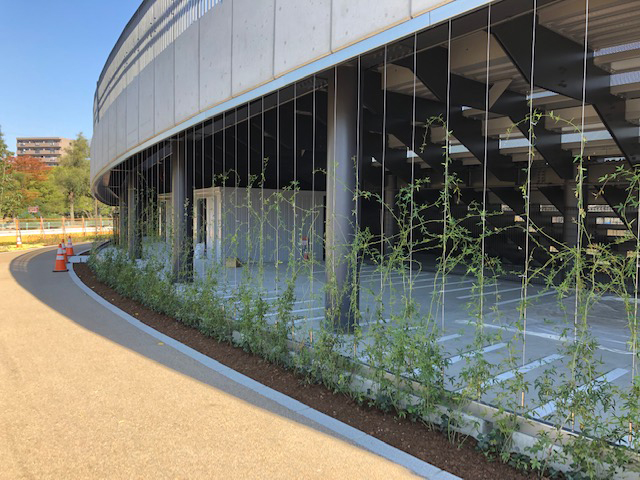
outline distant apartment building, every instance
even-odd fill
[[[17,156],[31,156],[39,159],[48,166],[58,166],[60,157],[64,154],[65,150],[70,144],[72,140],[66,138],[56,137],[21,137],[17,139]]]

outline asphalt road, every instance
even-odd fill
[[[215,372],[128,324],[79,290],[66,273],[52,273],[55,255],[51,247],[28,252],[0,253],[0,478],[288,478],[395,478],[411,476],[408,470],[332,435],[321,426]]]

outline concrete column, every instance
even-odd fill
[[[391,253],[387,250],[393,247],[397,239],[395,237],[398,233],[398,225],[395,217],[396,211],[397,179],[396,175],[388,174],[385,177],[384,204],[385,202],[383,222],[385,244],[385,255]]]
[[[172,271],[174,280],[178,282],[187,282],[193,280],[193,173],[192,162],[188,161],[186,153],[186,143],[182,140],[173,142],[171,160],[172,224],[173,233],[172,258]]]
[[[128,218],[127,203],[127,197],[126,180],[122,186],[121,185],[119,196],[119,236],[118,240],[121,247],[127,246],[127,223]]]
[[[337,67],[337,79],[333,72],[329,74],[328,94],[327,153],[327,181],[326,242],[326,277],[329,288],[326,293],[325,304],[328,314],[334,316],[336,329],[351,330],[356,319],[354,314],[359,305],[358,274],[353,272],[355,266],[351,260],[352,246],[357,227],[354,212],[359,207],[354,199],[357,179],[355,160],[358,155],[358,83],[357,70],[352,67]]]
[[[131,259],[136,259],[141,257],[141,240],[140,219],[140,193],[136,181],[137,177],[135,172],[131,172],[127,178],[127,248]]]

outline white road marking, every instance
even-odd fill
[[[588,383],[577,388],[577,391],[583,391],[599,382],[605,382],[610,383],[629,372],[627,369],[617,368],[604,375],[600,376]],[[530,412],[530,416],[541,419],[556,411],[557,406],[555,401],[551,401],[539,407]]]
[[[549,291],[534,295],[532,295],[527,297],[527,300],[546,296],[551,295],[557,295],[557,291]],[[507,300],[498,302],[495,304],[496,306],[508,304],[512,303],[521,302],[523,298],[517,298],[515,299]]]
[[[475,288],[479,287],[477,286],[479,285],[475,284],[468,287],[462,287],[454,289],[446,289],[440,290],[440,293],[450,293],[459,291],[463,291]],[[487,285],[486,287],[492,287],[497,285],[495,284],[491,285]],[[470,280],[467,282],[472,282],[475,280]]]
[[[483,328],[490,328],[508,331],[514,333],[525,334],[527,335],[560,342],[567,341],[572,341],[574,340],[572,336],[563,336],[555,334],[545,333],[527,330],[526,332],[516,329],[516,328],[504,326],[487,324],[483,324]],[[633,352],[611,348],[598,345],[597,349],[623,355],[633,355]],[[470,322],[463,320],[456,320],[455,323],[466,325],[475,322]]]
[[[463,280],[465,281],[460,281],[447,283],[447,287],[449,285],[456,285],[473,282],[475,280]],[[416,287],[412,288],[415,290],[416,289],[434,287],[438,284],[436,283],[432,284],[426,285],[420,285]],[[448,290],[448,292],[450,291],[452,290]]]
[[[294,325],[297,325],[301,323],[304,323],[312,321],[321,320],[325,319],[325,317],[323,316],[318,316],[320,317],[316,317],[304,318],[298,319],[293,322]]]
[[[456,363],[467,357],[472,355],[477,352],[484,353],[490,352],[504,347],[507,345],[504,343],[499,343],[497,344],[491,345],[482,349],[463,353],[463,354],[455,356],[450,358],[450,364]],[[414,374],[418,375],[422,372],[420,368],[415,368],[413,371]],[[443,339],[446,337],[442,337]]]
[[[563,358],[563,355],[557,354],[554,354],[547,356],[529,363],[516,369],[510,370],[500,374],[491,379],[488,383],[494,384],[508,380],[516,376],[517,373],[526,373],[540,367],[561,359]]]
[[[313,308],[309,308],[294,310],[292,310],[287,313],[299,313],[317,310],[324,310],[324,307],[311,307]],[[278,315],[278,312],[273,312],[265,315],[266,316],[273,316]]]
[[[437,339],[437,343],[444,343],[444,342],[458,338],[459,338],[463,335],[457,334],[453,334],[445,336],[444,336]]]
[[[498,295],[503,293],[517,290],[521,290],[522,287],[517,287],[505,289],[504,289],[496,291],[495,290],[489,291],[485,291],[482,293],[477,293],[456,297],[459,299],[464,299],[476,297],[480,296],[493,295]]]
[[[481,349],[471,351],[458,355],[449,358],[450,362],[448,363],[453,364],[457,363],[460,361],[477,353],[481,353],[482,354],[487,353],[506,347],[506,343],[501,342],[496,344],[490,345]]]

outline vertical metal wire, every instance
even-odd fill
[[[249,250],[253,248],[253,242],[250,241],[251,237],[251,218],[253,205],[252,198],[252,194],[253,188],[251,180],[251,119],[250,102],[247,105],[247,185],[245,190],[247,214],[247,232],[245,236],[245,240],[247,251],[247,261],[252,261],[251,256],[253,252]]]
[[[276,250],[275,273],[275,291],[277,296],[279,289],[279,257],[280,249],[279,238],[280,230],[279,226],[280,218],[281,191],[280,180],[280,103],[280,90],[278,90],[276,94],[276,161],[276,219],[275,223],[276,227]]]
[[[533,115],[533,103],[535,63],[536,27],[537,5],[537,0],[534,0],[533,11],[532,30],[529,99],[528,156],[525,205],[526,228],[525,237],[525,260],[522,284],[521,300],[522,304],[522,340],[523,344],[522,355],[522,367],[526,362],[526,351],[523,345],[526,345],[527,325],[527,315],[528,311],[527,306],[528,293],[530,252],[530,204],[531,182],[531,167],[534,159],[533,138],[533,128],[534,124]],[[525,398],[524,388],[521,392],[521,407],[524,408]]]
[[[192,130],[193,134],[192,143],[192,161],[191,184],[192,194],[191,192],[192,203],[189,207],[191,215],[187,215],[187,219],[191,221],[192,225],[192,240],[186,244],[191,247],[191,252],[194,281],[196,278],[198,273],[196,267],[197,265],[195,253],[195,249],[197,245],[198,237],[197,201],[196,192],[197,187],[196,172],[196,130],[197,126],[194,126]],[[196,228],[193,228],[194,222]]]
[[[220,205],[216,207],[216,212],[220,214],[221,229],[219,233],[221,234],[218,240],[221,250],[221,257],[223,268],[225,283],[228,281],[228,272],[223,259],[228,255],[224,250],[223,240],[228,228],[225,202],[227,202],[227,177],[226,150],[227,152],[226,143],[227,130],[226,119],[226,112],[223,112],[222,119],[222,165],[221,180],[220,184],[221,188],[221,193],[218,199]]]
[[[584,176],[583,170],[585,141],[584,136],[586,97],[588,45],[589,0],[585,0],[584,50],[583,51],[583,68],[582,91],[581,107],[580,152],[578,166],[576,191],[578,212],[576,218],[577,227],[576,256],[576,263],[575,267],[576,273],[576,289],[574,307],[574,337],[577,341],[578,318],[579,314],[579,303],[581,266],[580,265],[582,241],[582,223],[583,221],[582,212],[584,208],[583,188]]]
[[[385,239],[384,221],[386,202],[385,193],[386,161],[387,137],[386,119],[387,115],[387,89],[388,49],[386,44],[384,50],[383,85],[383,108],[382,131],[382,153],[381,194],[380,223],[380,291],[382,295],[384,288],[384,271]]]
[[[315,254],[316,215],[317,215],[315,183],[316,171],[315,173],[316,151],[316,76],[314,73],[313,78],[312,103],[312,173],[311,180],[312,192],[311,205],[312,211],[311,222],[311,226],[309,234],[309,246],[311,262],[310,267],[310,291],[308,308],[312,308],[314,300],[314,268],[316,259]],[[312,340],[312,333],[310,337]]]
[[[446,284],[446,269],[447,247],[447,222],[450,214],[449,203],[449,171],[450,129],[449,130],[450,121],[451,59],[451,37],[452,23],[450,18],[448,24],[447,57],[447,91],[446,95],[445,148],[445,180],[444,197],[443,220],[443,239],[442,268],[442,289],[441,291],[442,297],[441,313],[442,311],[441,327],[443,333],[445,330],[445,306]],[[434,288],[437,288],[437,281]]]
[[[211,199],[210,212],[207,208],[207,215],[208,219],[211,219],[211,223],[208,227],[209,233],[208,235],[211,240],[211,246],[212,268],[217,260],[217,247],[216,242],[218,233],[217,224],[220,220],[216,214],[216,201],[215,188],[216,190],[215,173],[216,143],[215,140],[216,133],[215,126],[215,116],[212,120],[211,145],[211,167],[212,171],[211,178]]]
[[[264,128],[265,126],[264,95],[261,99],[261,150],[260,161],[261,167],[260,190],[260,195],[261,199],[260,203],[262,212],[264,212],[265,206],[264,195],[265,173],[265,132]],[[263,290],[264,286],[264,218],[260,223],[260,289]]]
[[[482,216],[481,219],[481,254],[480,277],[479,304],[479,317],[478,322],[482,330],[484,319],[484,299],[485,277],[486,231],[487,201],[488,138],[489,110],[490,55],[491,37],[491,4],[488,5],[487,20],[486,64],[485,87],[484,137],[483,168]]]
[[[411,150],[412,159],[411,168],[411,198],[410,202],[409,235],[409,290],[408,294],[410,303],[412,301],[413,289],[413,226],[415,207],[415,174],[416,138],[416,102],[417,80],[416,74],[417,70],[417,34],[415,32],[413,42],[413,65],[412,92],[412,119]]]
[[[199,226],[203,243],[203,253],[201,258],[203,265],[203,276],[204,276],[209,253],[207,248],[208,238],[207,206],[207,196],[205,192],[205,121],[201,125],[201,174],[200,185],[202,198],[200,200],[202,205],[200,217],[200,226]]]
[[[640,257],[640,186],[636,183],[636,188],[638,188],[638,200],[636,222],[636,242],[635,261],[634,284],[634,313],[632,325],[633,331],[631,334],[632,365],[631,378],[631,388],[633,390],[637,372],[638,338],[637,340],[638,330],[638,317],[639,283]],[[629,422],[629,435],[628,439],[630,448],[633,448],[634,437],[633,432],[634,426],[631,420]]]
[[[239,123],[238,114],[238,108],[235,109],[234,128],[234,200],[234,228],[235,248],[235,256],[237,257],[240,248],[238,231],[239,227],[238,222],[239,212],[238,185],[239,181],[238,160],[238,121]],[[236,287],[238,286],[237,268],[234,268],[234,283]]]
[[[298,147],[297,144],[297,83],[294,83],[293,87],[294,91],[293,96],[293,187],[292,191],[293,227],[293,233],[294,231],[292,248],[295,252],[297,246],[296,244],[299,240],[299,233],[297,230],[297,222],[296,201],[297,191],[299,187],[297,180]],[[298,258],[297,254],[292,258],[296,259]]]

